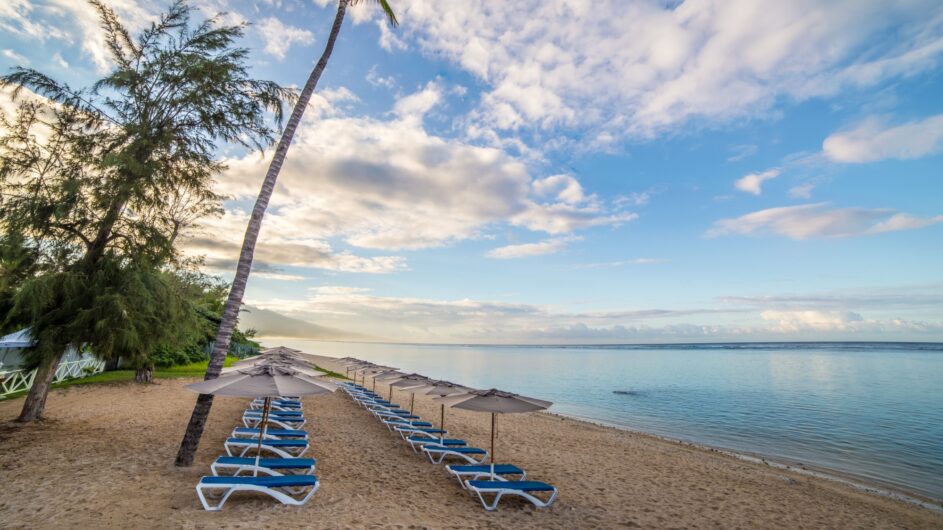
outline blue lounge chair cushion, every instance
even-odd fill
[[[465,454],[484,454],[487,452],[484,450],[479,448],[463,447],[449,447],[438,445],[427,445],[423,447],[426,449],[436,451],[436,450],[443,451],[450,451]]]
[[[506,489],[523,491],[527,492],[536,491],[553,491],[556,489],[551,485],[537,481],[497,481],[477,480],[475,481],[468,481],[468,486],[480,489]]]
[[[269,416],[303,416],[303,411],[270,411]],[[244,414],[257,415],[261,416],[264,412],[260,410],[249,409]]]
[[[492,469],[490,465],[450,465],[446,468],[459,473],[491,473]],[[504,475],[520,475],[524,474],[524,471],[516,466],[507,464],[499,465],[494,465],[494,473]]]
[[[266,433],[273,436],[292,437],[307,437],[307,432],[303,430],[293,429],[266,429]],[[255,428],[237,427],[234,431],[241,434],[259,435],[259,429]]]
[[[409,441],[416,442],[428,443],[447,446],[461,446],[468,445],[466,441],[459,439],[446,439],[432,438],[421,436],[411,436],[407,438]]]
[[[206,476],[201,479],[200,484],[234,485],[252,485],[277,488],[278,487],[292,487],[315,486],[318,482],[316,477],[312,475],[291,475],[287,476],[259,476],[255,477],[249,476]]]
[[[262,458],[258,460],[259,466],[274,469],[307,468],[316,465],[316,460],[312,458]],[[229,465],[255,465],[257,460],[253,457],[218,457],[216,461],[217,463]]]
[[[263,446],[284,447],[306,447],[309,442],[302,440],[287,440],[267,439],[263,439],[262,444]],[[258,444],[258,440],[249,438],[229,438],[226,443],[239,444]]]
[[[407,430],[416,431],[431,434],[444,434],[448,432],[448,431],[440,429],[426,428],[420,428],[408,429],[409,425],[405,425],[397,428]],[[411,427],[415,427],[419,426],[414,423]],[[428,423],[426,422],[417,422],[420,423]]]

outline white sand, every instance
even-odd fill
[[[118,384],[77,387],[52,392],[48,401],[46,422],[23,426],[11,422],[23,401],[0,402],[0,470],[0,526],[8,528],[182,527],[187,528],[591,528],[595,527],[724,528],[943,528],[943,517],[920,507],[854,490],[840,484],[738,460],[728,456],[641,435],[545,414],[508,415],[499,422],[498,460],[523,466],[533,479],[551,482],[561,489],[559,501],[549,510],[537,510],[518,502],[504,502],[498,512],[489,513],[441,469],[418,457],[341,392],[304,401],[322,488],[305,507],[283,507],[262,496],[233,496],[221,513],[204,513],[193,487],[222,449],[222,442],[239,419],[247,399],[217,399],[194,467],[183,471],[171,465],[196,395],[181,388],[186,380],[164,380],[155,385]],[[452,435],[487,448],[490,424],[488,415],[450,409],[445,420]],[[439,406],[425,398],[417,400],[417,413],[437,422]],[[408,394],[398,392],[398,402],[408,402]]]

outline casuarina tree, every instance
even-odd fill
[[[294,94],[273,82],[254,79],[247,70],[248,50],[235,45],[245,32],[242,25],[225,25],[217,18],[191,23],[192,10],[184,1],[178,1],[135,38],[106,5],[94,0],[89,5],[99,16],[114,68],[89,88],[75,89],[31,68],[15,68],[0,80],[20,105],[15,117],[4,117],[0,131],[0,230],[9,241],[21,241],[30,246],[37,272],[21,281],[12,297],[12,308],[3,319],[25,323],[37,344],[28,359],[38,370],[19,419],[28,422],[41,416],[50,382],[66,347],[88,346],[102,358],[124,353],[134,357],[165,340],[184,312],[164,271],[178,262],[176,238],[183,225],[219,208],[220,197],[212,191],[213,178],[224,169],[216,157],[219,143],[231,143],[262,151],[271,144],[282,117],[282,102]]]

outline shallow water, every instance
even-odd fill
[[[939,500],[943,499],[943,344],[861,343],[572,347],[460,346],[350,343],[273,339],[268,345],[281,344],[317,354],[355,357],[479,388],[499,388],[553,401],[552,411],[605,422],[637,430],[708,445],[824,467],[871,480],[882,481]]]

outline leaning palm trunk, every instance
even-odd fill
[[[294,135],[321,75],[328,62],[344,19],[349,0],[339,0],[335,19],[323,53],[309,77],[291,114],[277,146],[252,212],[245,235],[236,272],[217,333],[210,361],[205,376],[205,380],[217,378],[221,372],[242,301],[253,260],[254,253],[264,214],[274,190],[277,179]],[[176,458],[176,466],[191,466],[213,401],[213,395],[200,394],[197,400]]]
[[[34,421],[40,418],[44,409],[48,392],[63,354],[60,353],[48,358],[44,358],[40,363],[36,370],[32,385],[27,393],[21,413],[17,420],[21,422],[29,422]]]

